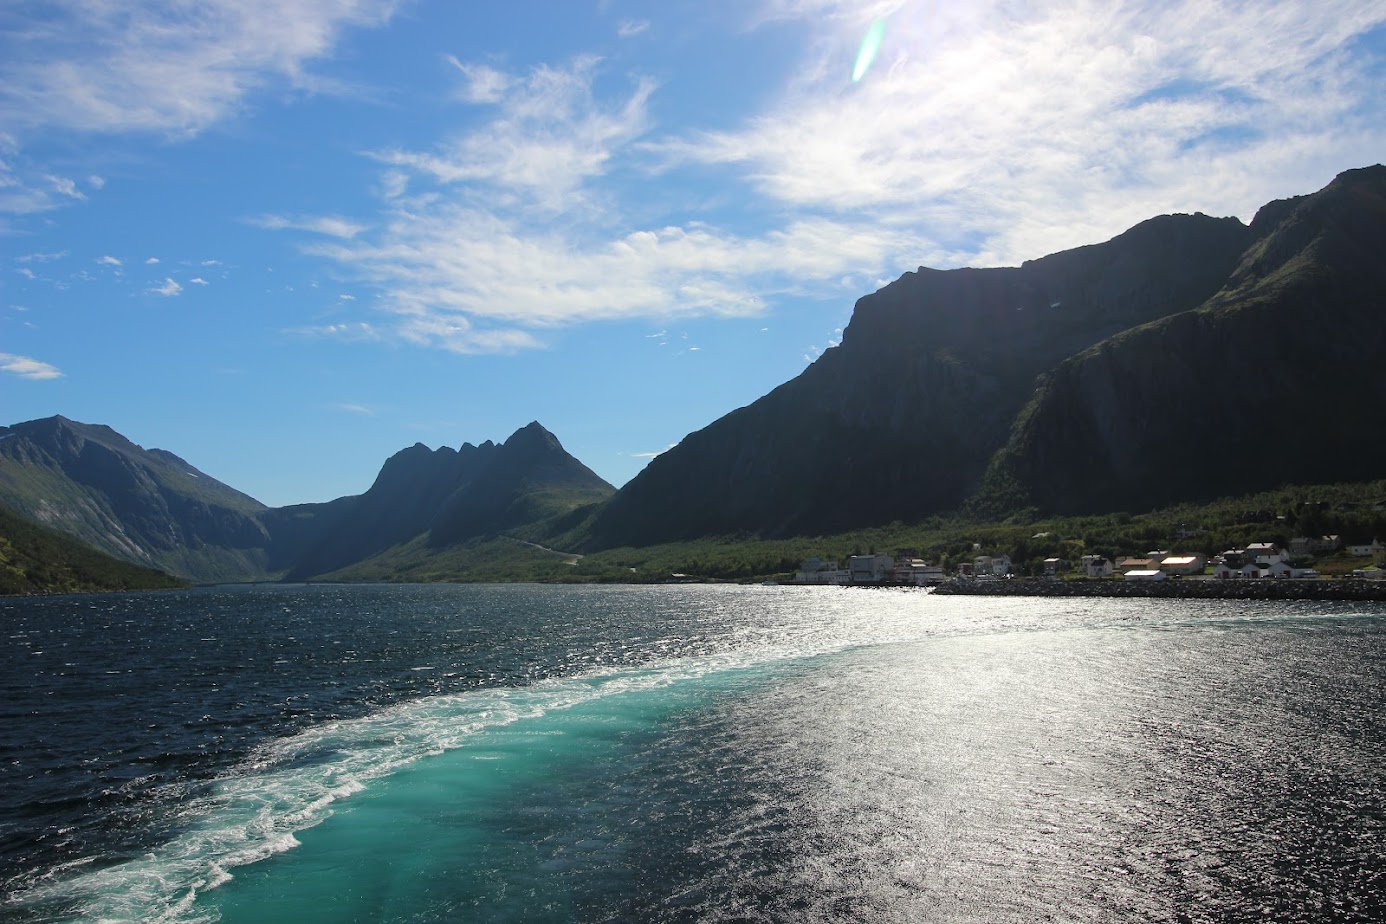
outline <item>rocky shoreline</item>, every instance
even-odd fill
[[[953,579],[937,586],[933,593],[948,595],[1071,597],[1136,597],[1206,599],[1386,601],[1386,582],[1348,579],[1296,580],[1196,580],[1134,581],[1110,580],[1067,581],[1021,579],[982,581],[971,579]]]

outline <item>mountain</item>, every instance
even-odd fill
[[[1033,504],[1045,511],[1078,512],[1149,509],[1157,505],[1263,490],[1287,484],[1365,481],[1386,475],[1386,377],[1382,373],[1386,348],[1386,166],[1345,172],[1316,194],[1266,204],[1251,223],[1253,241],[1220,290],[1196,310],[1148,324],[1109,339],[1060,363],[1035,394],[989,472],[988,491],[1011,504]]]
[[[435,549],[529,524],[607,499],[616,490],[563,449],[556,436],[534,421],[499,445],[487,440],[478,447],[466,442],[456,451],[446,447],[434,451],[419,443],[390,457],[367,493],[322,504],[280,508],[263,516],[273,540],[272,564],[284,565],[291,580],[336,571],[427,533],[427,545]]]
[[[184,586],[181,582],[165,573],[125,562],[99,552],[65,534],[39,525],[0,505],[0,595],[10,595],[164,589]]]
[[[1012,421],[1033,394],[1035,377],[1074,353],[1134,326],[1196,307],[1219,289],[1253,237],[1239,220],[1198,215],[1166,215],[1142,223],[1110,241],[1052,255],[1013,268],[938,270],[922,268],[859,300],[840,346],[830,349],[801,375],[745,408],[730,413],[658,457],[614,497],[593,523],[593,545],[640,545],[704,535],[748,533],[769,536],[828,533],[898,520],[908,522],[957,507],[977,489],[991,457],[1007,438]]]
[[[606,499],[615,490],[564,450],[556,437],[535,421],[504,442],[432,450],[419,443],[390,457],[367,492],[322,503],[270,508],[200,472],[169,451],[143,449],[107,426],[79,423],[60,416],[0,427],[0,502],[31,522],[50,527],[113,557],[202,582],[309,578],[346,567],[416,539],[435,550],[474,538],[522,528]]]
[[[503,532],[527,524],[567,514],[582,507],[606,500],[616,492],[614,488],[565,451],[554,436],[535,421],[513,434],[503,445],[494,448],[474,477],[460,486],[441,509],[430,527],[430,544],[436,547]]]
[[[174,454],[161,450],[145,450],[106,426],[84,424],[59,416],[0,427],[0,502],[26,518],[72,536],[111,556],[187,578],[202,580],[235,580],[265,575],[267,533],[258,518],[267,507],[203,473]]]

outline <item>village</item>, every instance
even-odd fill
[[[1141,555],[1115,559],[1096,554],[1084,555],[1076,564],[1060,558],[1044,559],[1042,572],[1032,576],[1049,580],[1117,580],[1129,582],[1157,582],[1172,579],[1215,580],[1327,580],[1309,563],[1314,556],[1341,553],[1366,561],[1343,576],[1361,580],[1386,580],[1386,546],[1374,537],[1370,543],[1344,546],[1338,535],[1316,537],[1295,537],[1283,548],[1272,542],[1256,542],[1212,556],[1168,550],[1152,550]],[[973,582],[1006,580],[1017,575],[1016,567],[1007,553],[979,554],[970,561],[959,563],[953,573],[916,556],[912,551],[903,550],[893,554],[867,554],[850,556],[844,569],[837,561],[812,557],[802,562],[791,583],[802,585],[875,586],[935,586],[949,580]]]

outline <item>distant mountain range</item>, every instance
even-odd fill
[[[210,478],[170,452],[142,449],[111,429],[56,417],[0,428],[0,502],[30,520],[61,530],[111,555],[196,580],[298,579],[337,572],[409,543],[413,558],[508,533],[581,551],[721,535],[820,535],[965,509],[988,516],[1130,510],[1289,485],[1386,478],[1386,375],[1386,169],[1380,165],[1343,173],[1319,193],[1266,204],[1250,223],[1198,214],[1155,217],[1102,244],[1061,252],[1011,268],[914,271],[859,301],[840,345],[769,395],[714,422],[655,459],[617,493],[534,422],[503,442],[433,450],[418,444],[391,457],[366,493],[325,503],[272,509]]]
[[[32,521],[70,535],[111,556],[202,582],[307,578],[353,564],[422,535],[436,548],[571,514],[574,510],[606,500],[615,490],[572,456],[539,423],[531,423],[500,444],[490,443],[432,450],[418,444],[388,459],[368,492],[327,502],[271,509],[211,478],[168,451],[143,449],[107,427],[80,423],[59,416],[0,428],[0,505]]]

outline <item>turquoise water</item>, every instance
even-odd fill
[[[160,614],[140,612],[131,598],[70,598],[9,615],[16,667],[41,660],[61,673],[10,685],[4,733],[20,768],[81,764],[70,756],[90,752],[106,800],[74,809],[42,772],[7,777],[47,800],[41,812],[6,802],[12,873],[0,915],[12,920],[174,921],[1371,921],[1386,918],[1386,615],[1346,604],[945,599],[908,591],[694,588],[355,588],[198,592],[159,600]],[[53,697],[74,696],[106,717],[85,734],[35,733],[35,716],[73,713]],[[128,673],[109,674],[113,626],[129,625]],[[186,713],[176,734],[145,718]],[[228,638],[193,657],[190,639]],[[63,785],[75,793],[88,777],[74,771]]]

